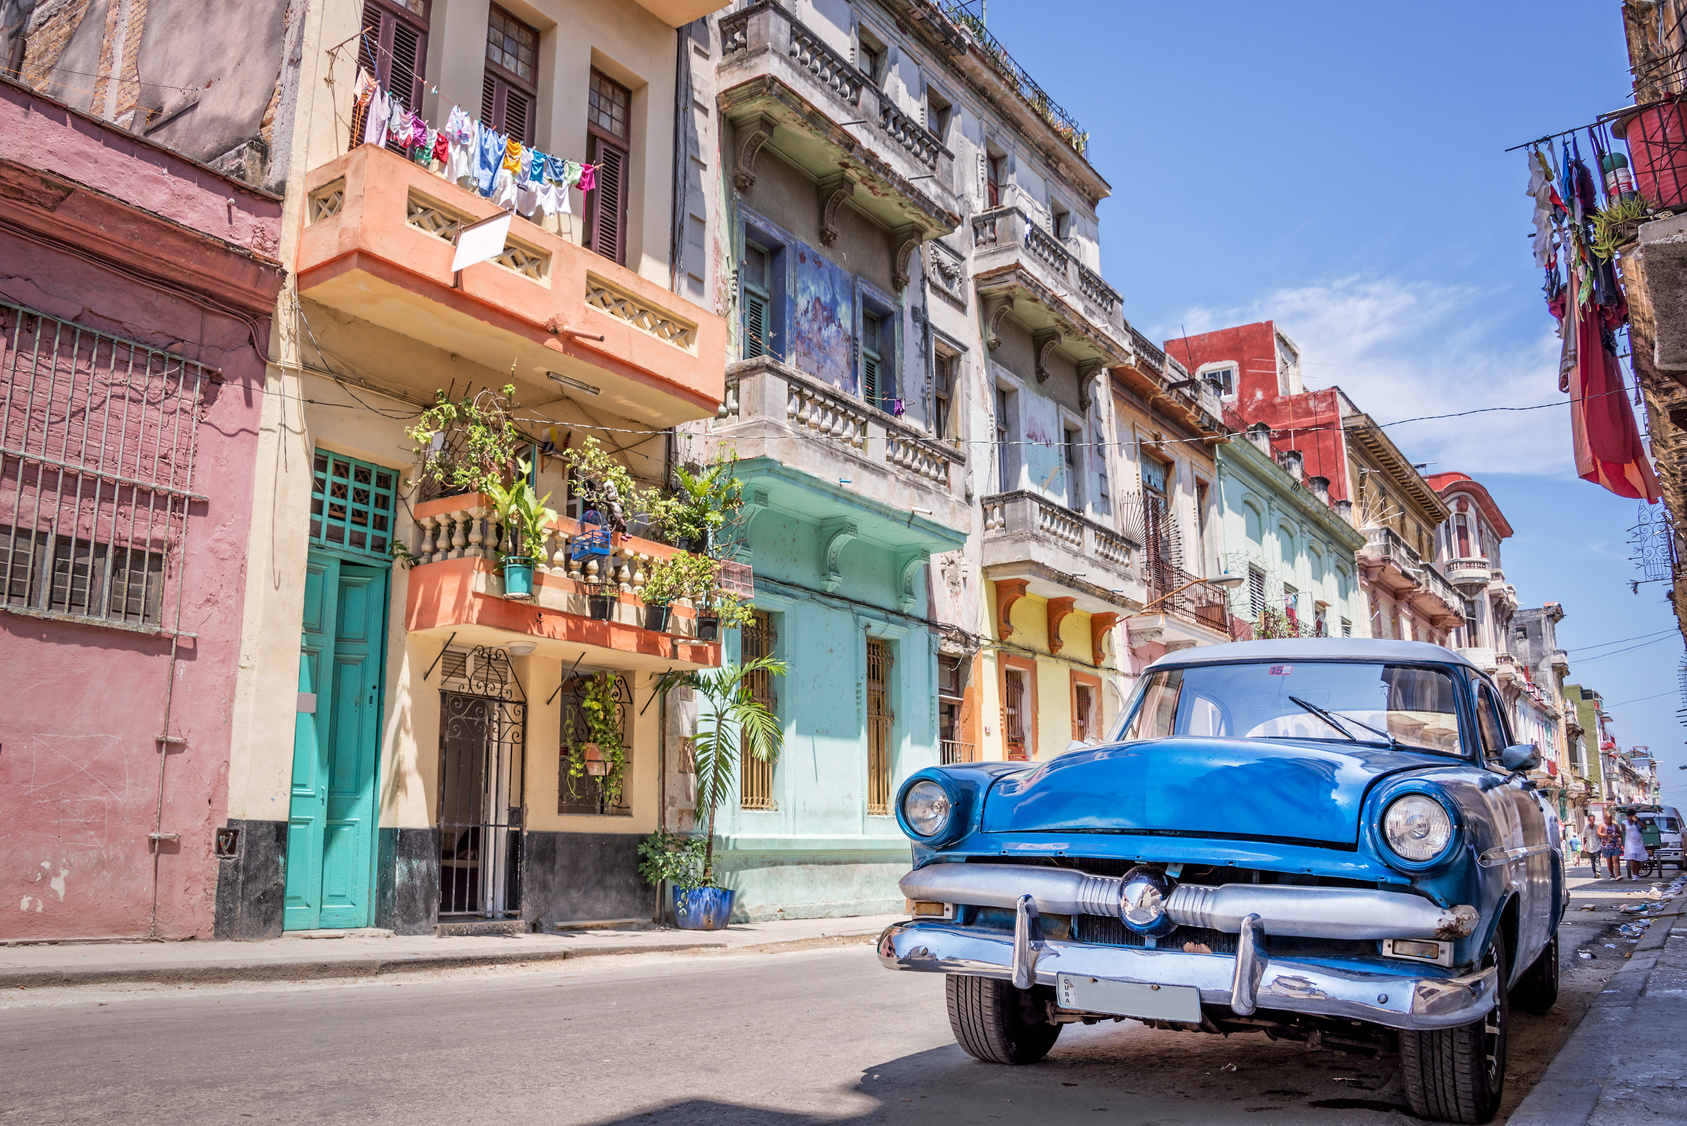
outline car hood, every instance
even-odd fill
[[[1353,846],[1358,841],[1358,815],[1368,787],[1383,775],[1426,765],[1425,756],[1363,746],[1337,747],[1321,742],[1203,738],[1174,738],[1121,744],[1065,754],[1031,772],[998,780],[985,801],[981,826],[984,832],[1109,831],[1312,842]]]

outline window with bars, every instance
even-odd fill
[[[869,637],[866,641],[866,705],[868,756],[868,790],[867,811],[870,816],[889,816],[892,791],[891,741],[894,718],[890,705],[890,678],[894,660],[889,642]]]
[[[741,752],[740,773],[740,807],[746,810],[774,810],[778,809],[773,789],[774,761],[759,759],[746,749]],[[745,662],[776,655],[777,631],[774,614],[758,610],[753,612],[753,620],[740,628],[741,659]],[[748,674],[745,680],[752,699],[777,715],[778,701],[773,686],[774,676],[765,669]]]
[[[491,128],[526,145],[534,144],[537,94],[536,69],[539,32],[494,5],[489,9],[481,120]]]
[[[203,385],[220,380],[214,371],[175,355],[0,302],[0,602],[9,607],[114,625],[161,627],[175,555],[187,537],[189,500],[202,500],[192,489]]]
[[[1002,726],[1008,759],[1025,759],[1029,757],[1029,750],[1025,669],[1007,668],[1003,672]]]
[[[420,112],[424,89],[430,9],[429,0],[364,0],[358,56],[359,66],[368,71],[387,92],[412,112]],[[365,108],[355,113],[350,134],[351,146],[355,147],[363,140]]]
[[[588,161],[596,166],[596,189],[588,195],[586,241],[590,249],[623,265],[626,260],[627,218],[630,170],[630,91],[594,69],[590,75],[588,95]]]
[[[965,739],[963,715],[967,706],[964,693],[967,666],[961,657],[939,655],[937,695],[939,714],[939,733],[942,764],[949,765],[964,762],[976,761],[976,746]]]
[[[1075,682],[1073,690],[1072,736],[1074,740],[1088,742],[1098,737],[1098,728],[1095,705],[1096,687],[1088,683]]]
[[[313,460],[313,488],[310,519],[310,541],[315,545],[385,560],[390,557],[397,471],[318,449]]]

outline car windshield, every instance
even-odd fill
[[[1444,754],[1461,755],[1455,682],[1447,672],[1434,668],[1373,662],[1323,662],[1295,663],[1228,663],[1168,669],[1150,674],[1139,688],[1136,706],[1115,740],[1153,739],[1177,735],[1253,738],[1302,738],[1402,745]]]

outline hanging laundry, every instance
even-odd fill
[[[1572,282],[1553,303],[1552,312],[1562,318],[1561,388],[1570,393],[1573,446],[1578,476],[1617,495],[1654,504],[1659,498],[1659,488],[1627,398],[1619,363],[1611,346],[1610,333],[1627,318],[1626,301],[1610,307],[1572,299],[1585,288]]]
[[[1554,231],[1554,196],[1551,171],[1537,148],[1529,153],[1530,178],[1526,192],[1535,202],[1533,221],[1535,232],[1533,248],[1536,265],[1541,268],[1547,268],[1554,259],[1553,235]]]
[[[388,126],[388,140],[401,145],[407,144],[411,131],[411,121],[413,116],[410,112],[396,96],[389,95],[390,107]]]
[[[585,163],[581,168],[581,173],[578,185],[582,192],[589,192],[595,190],[596,184],[596,167]]]
[[[366,69],[359,67],[354,87],[355,107],[361,109],[367,106],[377,85],[375,79]]]
[[[447,135],[443,130],[432,134],[431,145],[431,155],[432,159],[439,162],[445,168],[449,169],[450,149],[450,143]]]
[[[502,163],[502,167],[511,172],[512,176],[520,172],[521,157],[525,147],[517,140],[511,137],[507,142]]]
[[[520,163],[520,168],[516,176],[516,191],[515,210],[523,216],[531,217],[538,207],[542,185],[542,181],[534,176],[535,167],[542,172],[544,165],[544,158],[542,154],[535,154],[533,150],[528,149],[523,152]]]
[[[389,100],[385,91],[377,86],[372,92],[367,111],[362,142],[368,144],[384,144],[389,120]]]
[[[463,187],[472,189],[475,185],[476,133],[474,123],[462,109],[453,106],[442,135],[449,140],[449,153],[445,161],[447,178]]]
[[[490,197],[493,193],[496,178],[506,146],[506,138],[482,123],[477,123],[475,175],[476,188],[482,196]]]
[[[422,118],[414,116],[408,144],[411,158],[424,166],[431,159],[432,143],[430,139],[431,128]]]

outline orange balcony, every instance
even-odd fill
[[[487,498],[472,493],[422,502],[413,507],[418,533],[408,585],[405,629],[465,643],[504,646],[519,638],[532,641],[539,650],[568,659],[584,654],[588,664],[611,662],[614,667],[654,669],[719,667],[721,656],[720,642],[697,640],[695,611],[687,604],[673,605],[666,632],[646,629],[639,594],[649,563],[678,551],[672,547],[636,537],[616,536],[610,556],[582,563],[571,558],[569,543],[580,532],[576,522],[563,516],[552,525],[542,557],[535,561],[532,599],[505,599],[497,554],[498,531]],[[587,606],[587,581],[600,590],[605,582],[615,597],[608,620],[592,619]]]
[[[501,257],[464,268],[456,286],[451,269],[457,228],[500,212],[492,203],[395,154],[373,145],[363,145],[312,171],[306,178],[306,219],[297,254],[298,291],[312,300],[502,373],[509,372],[542,385],[551,371],[597,388],[592,407],[659,428],[715,414],[724,394],[725,320],[613,262],[516,216]]]

